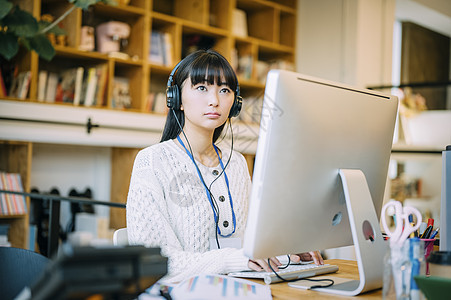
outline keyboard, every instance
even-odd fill
[[[277,273],[281,277],[287,280],[290,280],[298,278],[304,278],[318,275],[322,274],[333,273],[338,271],[338,265],[323,264],[325,265],[318,265],[311,263],[313,264],[290,265],[285,269],[280,269]],[[228,274],[229,276],[246,278],[255,279],[263,279],[266,284],[270,284],[282,281],[272,272],[243,271],[239,272],[233,272]]]

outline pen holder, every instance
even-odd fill
[[[424,241],[417,238],[415,243],[409,239],[401,245],[391,245],[384,258],[384,263],[383,284],[382,295],[384,300],[415,299],[422,299],[420,291],[414,281],[413,276],[421,274],[425,274],[425,260],[424,249],[425,251]]]
[[[404,245],[402,246],[390,247],[387,252],[384,258],[383,288],[383,300],[389,300],[406,299],[410,293],[410,282],[406,279],[410,277],[410,263],[408,259],[408,247]]]
[[[433,250],[435,239],[422,239],[420,240],[424,242],[424,253],[426,264],[426,275],[428,275],[430,274],[429,267],[429,262],[426,261]]]

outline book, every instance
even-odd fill
[[[59,76],[57,73],[51,72],[48,75],[46,91],[45,92],[45,102],[51,103],[55,102],[57,86],[59,82]]]
[[[232,19],[232,32],[235,36],[242,37],[247,37],[248,35],[247,16],[245,11],[240,9],[235,9],[233,10]]]
[[[112,95],[112,107],[114,108],[118,108],[122,109],[125,108],[129,108],[131,107],[131,103],[130,88],[129,79],[125,77],[114,77],[112,84],[112,88],[113,92]]]
[[[22,100],[26,98],[28,94],[31,78],[32,74],[31,71],[26,71],[19,73],[18,79],[18,83],[17,98],[22,99]]]
[[[105,93],[107,85],[108,75],[108,67],[106,64],[102,64],[96,68],[96,72],[98,80],[98,83],[96,89],[95,95],[95,99],[96,105],[100,107],[104,105],[105,103]]]
[[[39,102],[43,102],[45,100],[45,96],[46,90],[47,85],[48,71],[44,70],[40,70],[38,76],[38,92],[37,99]]]
[[[77,106],[80,105],[82,93],[83,80],[84,76],[84,68],[82,67],[78,67],[77,70],[76,74],[75,87],[73,103],[73,105]]]
[[[58,82],[56,87],[55,98],[55,103],[62,103],[63,101],[63,92],[61,82],[61,77],[62,76],[58,75]]]
[[[173,55],[173,51],[172,34],[168,32],[164,32],[161,37],[162,41],[162,45],[163,49],[162,48],[163,56],[163,64],[166,66],[171,66],[174,64]]]
[[[93,106],[95,103],[95,95],[97,83],[97,71],[95,67],[92,67],[88,69],[88,74],[86,80],[86,86],[84,102],[84,106]]]
[[[71,68],[65,70],[61,72],[61,84],[62,98],[62,102],[67,103],[73,103],[74,101],[75,94],[75,90],[77,75],[77,68]]]
[[[16,97],[17,96],[18,86],[18,74],[19,74],[18,70],[18,66],[16,65],[14,68],[14,69],[10,75],[10,84],[8,92],[8,96],[12,97]]]
[[[149,93],[147,97],[146,98],[144,107],[144,111],[149,112],[151,112],[153,109],[154,101],[155,97],[155,93]]]
[[[155,64],[164,65],[163,47],[162,44],[163,43],[162,38],[162,32],[156,30],[152,30],[151,35],[149,51],[149,60],[150,62]]]
[[[7,193],[0,193],[0,215],[11,215],[22,214],[26,213],[27,209],[25,200],[25,196]],[[16,173],[12,173],[0,172],[0,189],[5,190],[23,192],[23,188],[20,176],[20,174]]]

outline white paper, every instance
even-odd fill
[[[183,281],[171,290],[171,297],[175,300],[185,300],[228,299],[244,299],[267,300],[272,299],[271,291],[269,286],[256,283],[248,280],[230,277],[223,275],[198,275]]]

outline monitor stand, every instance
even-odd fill
[[[352,169],[340,169],[339,172],[341,179],[349,217],[350,226],[354,244],[359,273],[359,280],[354,280],[332,286],[328,288],[318,288],[314,290],[318,291],[348,296],[354,296],[364,292],[380,288],[382,287],[383,269],[384,264],[383,259],[388,248],[382,236],[378,219],[374,207],[372,199],[364,173],[360,170]],[[373,242],[369,236],[372,229],[373,235]]]

